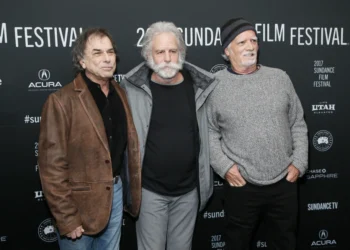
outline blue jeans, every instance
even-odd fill
[[[87,235],[83,235],[79,239],[73,240],[66,237],[62,237],[58,236],[58,240],[59,246],[61,250],[119,250],[119,246],[121,233],[121,229],[123,210],[123,201],[122,182],[119,177],[118,183],[114,185],[114,190],[113,199],[110,217],[107,226],[99,234],[91,236]],[[98,209],[98,204],[96,204],[96,209]]]

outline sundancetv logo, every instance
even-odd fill
[[[339,205],[339,202],[325,202],[321,203],[311,203],[307,204],[307,210],[310,211],[316,211],[333,210],[337,210]]]
[[[30,82],[28,87],[28,91],[54,91],[60,89],[62,86],[60,82],[58,81],[56,81],[50,80],[51,76],[51,74],[49,70],[47,69],[40,69],[38,72],[38,80],[36,81]]]
[[[123,74],[116,74],[113,76],[115,81],[119,83],[124,79],[125,75]]]

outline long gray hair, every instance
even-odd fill
[[[147,30],[144,37],[141,42],[142,46],[141,54],[146,61],[147,61],[152,52],[152,41],[155,36],[162,33],[172,33],[174,34],[178,44],[179,54],[180,58],[181,56],[182,61],[184,61],[186,56],[186,47],[182,34],[178,28],[173,24],[175,23],[170,22],[158,21],[160,22],[153,23]]]

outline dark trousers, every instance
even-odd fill
[[[267,236],[267,245],[269,250],[295,250],[296,246],[296,237],[297,215],[298,206],[297,193],[297,183],[291,183],[284,178],[275,184],[264,186],[258,186],[248,183],[242,187],[231,187],[226,181],[224,189],[224,195],[225,199],[224,203],[226,226],[226,242],[227,250],[249,250],[252,243],[253,234],[259,223],[262,219],[266,222]]]

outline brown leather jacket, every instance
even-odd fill
[[[103,121],[95,102],[80,73],[71,83],[49,96],[43,108],[40,127],[39,148],[39,170],[43,191],[51,211],[56,221],[60,234],[64,235],[72,231],[81,224],[85,230],[85,234],[95,234],[101,231],[106,225],[109,219],[112,201],[113,188],[111,159]],[[139,145],[135,127],[125,93],[114,80],[113,85],[121,99],[126,113],[127,123],[127,162],[124,169],[124,175],[129,177],[123,180],[124,189],[128,186],[129,195],[125,208],[132,216],[138,216],[141,198],[141,175]]]

